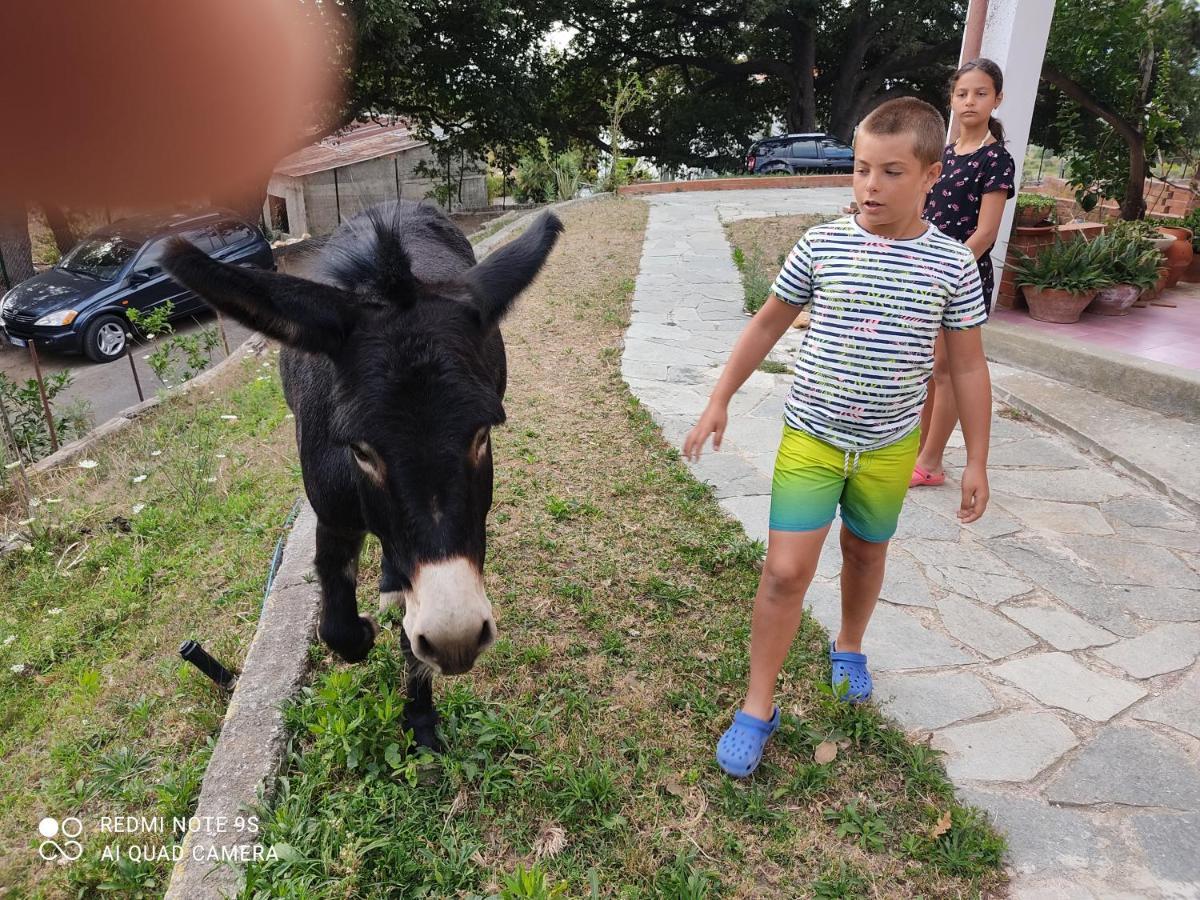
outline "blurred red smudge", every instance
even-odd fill
[[[38,0],[31,2],[0,2],[0,203],[43,200],[79,206],[102,204],[148,206],[209,197],[228,197],[263,188],[278,159],[311,142],[315,128],[334,114],[340,94],[334,59],[345,46],[340,5],[310,0]]]

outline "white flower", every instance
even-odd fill
[[[92,469],[98,466],[98,462],[91,459],[83,459],[78,462],[78,467],[85,469]]]
[[[217,481],[217,477],[209,477],[205,479],[206,483],[214,483]]]
[[[147,474],[140,474],[132,478],[132,483],[141,483],[147,479]]]
[[[55,616],[62,614],[62,608],[54,607],[47,610],[48,615]]]
[[[226,458],[226,454],[222,453],[218,453],[214,456],[219,459],[223,459]]]
[[[290,413],[289,413],[284,417],[287,419],[292,419],[294,418],[294,414]]]
[[[157,337],[155,333],[152,333],[147,335],[147,340],[153,340]]]
[[[25,669],[25,664],[16,664],[10,667],[10,671],[15,674],[22,674]]]
[[[221,419],[229,421],[234,421],[238,419],[238,416],[231,414],[225,414],[221,416]]]
[[[32,507],[36,507],[40,505],[41,501],[37,498],[31,498],[29,501],[29,505]]]
[[[145,508],[145,504],[140,503],[134,504],[131,510],[132,514],[137,514],[141,512]]]
[[[150,455],[153,457],[157,457],[157,456],[161,455],[162,451],[160,449],[156,449],[156,450],[151,451]]]
[[[16,640],[16,634],[10,635],[4,639],[3,644],[4,646],[8,646]]]
[[[262,365],[263,368],[268,368],[272,364],[268,361],[269,362],[263,362]]]

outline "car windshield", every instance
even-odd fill
[[[65,270],[93,276],[105,280],[114,280],[127,261],[139,251],[140,244],[131,242],[117,235],[107,235],[86,239],[70,251],[59,263],[58,267]]]

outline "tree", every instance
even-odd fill
[[[609,117],[609,139],[611,147],[611,167],[608,181],[609,189],[615,191],[621,183],[620,165],[622,132],[621,128],[623,120],[631,111],[644,104],[647,97],[647,91],[640,77],[636,75],[618,77],[611,97],[601,102]]]
[[[965,4],[960,0],[845,0],[833,4],[810,0],[720,0],[707,4],[682,4],[668,0],[578,0],[562,10],[563,22],[577,31],[560,64],[561,79],[574,96],[556,106],[574,111],[575,137],[588,139],[581,129],[603,127],[602,116],[588,111],[613,88],[608,72],[629,70],[641,73],[654,100],[652,116],[632,115],[626,131],[641,145],[638,152],[662,164],[701,164],[715,167],[738,163],[748,135],[780,118],[792,132],[824,129],[847,141],[858,121],[878,103],[898,94],[916,94],[944,104],[946,81],[957,59]],[[681,126],[706,122],[709,134],[698,140]],[[730,121],[723,129],[721,114]]]
[[[1151,163],[1160,154],[1178,153],[1197,138],[1196,124],[1200,102],[1200,76],[1196,75],[1200,54],[1200,11],[1188,0],[1058,0],[1041,78],[1061,94],[1053,129],[1045,129],[1042,142],[1068,156],[1068,173],[1082,200],[1092,192],[1121,201],[1121,218],[1136,219],[1145,215],[1144,187]]]
[[[24,280],[33,276],[32,251],[28,228],[27,210],[24,204],[13,204],[6,207],[0,207],[0,287],[7,289]]]

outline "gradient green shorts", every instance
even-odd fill
[[[855,535],[866,541],[883,542],[893,537],[912,473],[919,446],[919,428],[892,444],[876,450],[849,453],[785,424],[774,471],[769,527],[774,530],[809,531],[820,529],[831,523],[840,504],[843,523]]]

